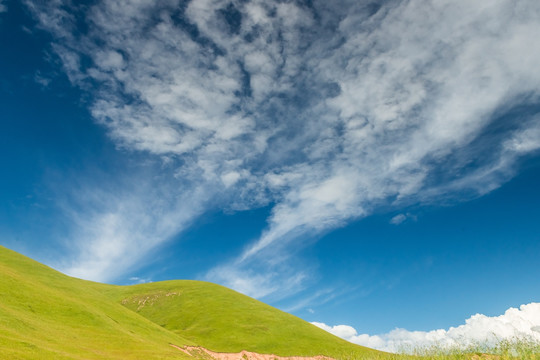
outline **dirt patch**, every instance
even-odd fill
[[[160,300],[164,297],[176,296],[180,296],[180,293],[176,292],[170,292],[166,293],[163,291],[158,293],[138,296],[130,298],[124,299],[121,302],[121,304],[126,306],[131,305],[137,305],[136,311],[138,312],[146,306],[153,306],[155,302]]]
[[[202,347],[188,346],[181,347],[173,344],[169,344],[172,346],[192,357],[214,360],[335,360],[332,358],[320,355],[319,356],[305,357],[298,356],[284,357],[271,354],[261,354],[244,350],[237,353],[222,353],[209,350]]]

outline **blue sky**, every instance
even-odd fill
[[[386,334],[396,328],[424,331],[458,326],[473,314],[501,315],[509,308],[538,301],[540,286],[538,280],[540,175],[540,47],[533,46],[540,31],[540,4],[536,1],[477,3],[466,1],[399,1],[377,2],[167,0],[149,3],[133,1],[0,1],[0,97],[1,118],[0,243],[74,276],[118,284],[189,278],[216,282],[260,299],[362,344],[356,334]],[[330,327],[340,325],[354,326],[343,333]]]

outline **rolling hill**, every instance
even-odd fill
[[[323,355],[335,358],[385,358],[383,353],[349,343],[322,330],[294,316],[221,286],[205,282],[184,280],[169,281],[129,286],[119,286],[96,283],[70,277],[15,252],[0,246],[0,359],[194,359],[173,346],[200,346],[216,352],[239,352],[243,350],[283,356],[306,356]]]

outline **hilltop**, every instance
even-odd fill
[[[380,352],[346,342],[294,316],[227,288],[207,282],[184,280],[168,281],[129,286],[118,286],[87,281],[67,276],[20,254],[0,246],[0,358],[19,359],[181,359],[208,358],[211,353],[239,353],[243,351],[287,357],[315,356],[320,355],[333,358],[384,356]],[[185,347],[205,349],[200,351],[180,351]]]

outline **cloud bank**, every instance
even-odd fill
[[[479,344],[486,346],[494,346],[502,340],[514,340],[519,339],[540,342],[540,303],[532,303],[521,305],[519,309],[510,307],[503,315],[491,317],[480,314],[473,315],[462,325],[455,327],[451,327],[447,330],[440,329],[427,332],[423,331],[411,331],[397,328],[385,334],[378,335],[358,334],[353,327],[346,325],[329,326],[323,323],[311,322],[316,326],[353,343],[389,352],[409,351],[419,348],[426,348],[435,346],[441,348],[465,348]]]
[[[205,194],[194,210],[188,206],[157,205],[159,214],[169,220],[162,231],[159,219],[142,206],[135,206],[123,218],[142,219],[142,228],[110,216],[112,205],[103,204],[89,225],[81,226],[74,238],[85,246],[74,274],[93,279],[96,270],[101,281],[118,275],[151,250],[185,228],[187,222],[214,207],[236,211],[274,204],[266,230],[237,257],[210,269],[204,277],[257,297],[300,288],[309,274],[298,270],[290,259],[310,238],[365,216],[380,206],[400,207],[408,204],[463,200],[479,196],[493,190],[513,176],[520,159],[540,149],[540,118],[537,114],[540,92],[540,49],[531,46],[540,31],[540,4],[537,0],[480,2],[411,0],[383,4],[341,0],[336,2],[222,1],[97,1],[91,6],[77,5],[67,0],[56,0],[45,3],[25,0],[41,28],[54,35],[52,47],[71,82],[91,95],[90,112],[118,146],[134,153],[143,153],[169,165],[160,173],[169,177],[171,194]],[[105,239],[127,245],[134,238],[137,245],[125,262],[117,263],[114,251],[103,251]],[[108,231],[104,234],[91,232],[97,222]],[[144,205],[145,197],[139,199],[131,200]]]

